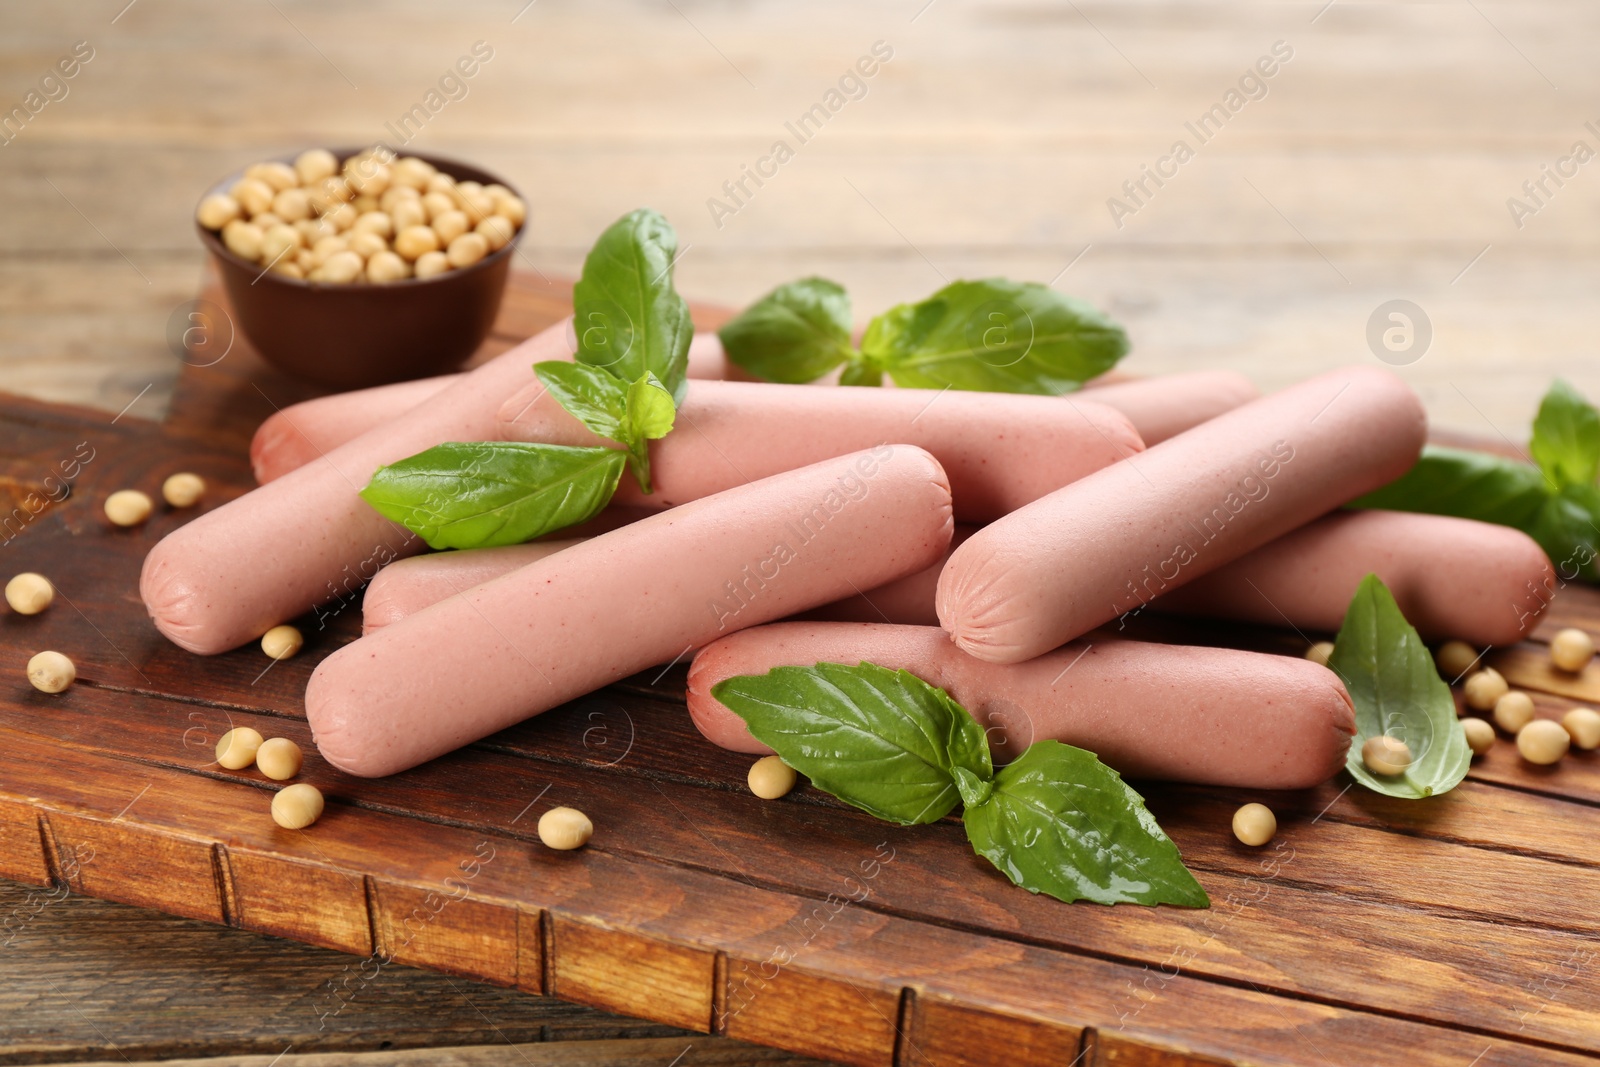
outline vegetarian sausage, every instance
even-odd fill
[[[718,640],[697,653],[689,672],[687,702],[694,723],[711,742],[739,752],[764,753],[771,750],[750,736],[743,721],[711,695],[712,685],[733,675],[762,674],[775,666],[870,662],[891,669],[903,669],[948,692],[986,729],[996,763],[1014,760],[1035,740],[1056,739],[1095,752],[1103,761],[1127,776],[1256,789],[1304,788],[1322,782],[1342,768],[1354,726],[1353,706],[1343,685],[1331,671],[1307,660],[1227,649],[1165,645],[1099,637],[1073,643],[1027,662],[1000,666],[961,653],[938,628],[855,623],[792,622],[752,628]]]
[[[1460,639],[1477,646],[1514,644],[1531,630],[1556,589],[1555,573],[1541,547],[1527,535],[1512,528],[1451,517],[1372,510],[1336,512],[1275,540],[1220,569],[1151,601],[1152,610],[1231,619],[1326,632],[1337,631],[1359,583],[1369,573],[1376,573],[1393,594],[1404,616],[1426,640]]]
[[[1070,394],[1110,406],[1127,415],[1147,447],[1153,445],[1258,398],[1260,392],[1248,378],[1237,372],[1226,370],[1206,370],[1088,386],[1082,393]]]
[[[982,522],[1001,516],[1075,480],[1141,451],[1143,444],[1126,415],[1089,400],[1028,395],[900,389],[842,388],[701,380],[690,383],[673,431],[650,447],[654,493],[645,497],[628,477],[614,498],[621,504],[668,507],[799,466],[887,441],[923,447],[936,456],[951,480],[958,520]],[[502,438],[570,445],[613,444],[590,433],[535,381],[501,408]]]
[[[948,546],[952,523],[948,482],[934,457],[914,446],[882,445],[753,482],[603,534],[424,610],[340,649],[317,666],[306,692],[306,710],[318,747],[330,763],[350,773],[374,777],[403,770],[654,664],[665,663],[717,637],[899,578],[932,564]]]
[[[453,384],[462,375],[454,374],[393,384],[317,398],[279,410],[262,422],[251,441],[250,456],[257,484],[264,484],[399,416]],[[689,349],[688,377],[715,378],[723,376],[725,361],[716,334],[697,334]],[[569,333],[567,355],[542,358],[568,358],[576,342]]]
[[[457,382],[463,375],[455,374],[400,382],[312,399],[277,410],[260,424],[252,438],[249,455],[256,480],[262,486],[355,438],[393,420]]]
[[[141,576],[140,593],[158,629],[181,647],[200,654],[218,653],[257,638],[273,626],[336,600],[339,609],[382,565],[423,549],[422,539],[378,514],[358,494],[378,468],[445,441],[492,439],[500,401],[533,378],[532,362],[565,356],[564,326],[558,324],[461,378],[430,400],[278,479],[201,516],[167,535],[147,555]]]
[[[363,633],[371,633],[440,601],[578,543],[570,538],[494,548],[431,553],[397,561],[382,569],[369,584],[363,598]],[[933,565],[892,582],[806,612],[802,617],[838,621],[876,621],[935,626],[934,594],[938,576],[948,555],[948,549]],[[974,527],[957,523],[952,538],[952,546],[969,537]]]
[[[381,569],[369,583],[363,597],[363,634],[369,634],[403,619],[427,607],[545,558],[582,541],[568,538],[497,547],[428,553],[396,561]]]
[[[1415,462],[1426,436],[1426,416],[1416,394],[1391,371],[1352,366],[1316,377],[1235,409],[1064,488],[985,527],[954,552],[937,585],[938,618],[960,648],[982,660],[1010,663],[1035,657],[1213,570],[1361,494],[1395,479]]]

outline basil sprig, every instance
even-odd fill
[[[1493,454],[1429,445],[1411,471],[1394,482],[1354,501],[1352,506],[1448,515],[1511,526],[1528,534],[1547,552],[1562,579],[1600,582],[1600,487],[1595,484],[1600,465],[1600,412],[1567,383],[1557,379],[1544,398],[1534,423],[1530,452],[1537,466]]]
[[[572,447],[530,443],[446,443],[377,470],[361,494],[379,513],[417,533],[433,548],[472,548],[516,544],[591,518],[611,500],[625,466],[646,493],[651,492],[648,442],[670,433],[687,384],[687,354],[693,331],[687,304],[674,288],[671,274],[677,246],[675,232],[658,213],[642,208],[623,217],[604,231],[586,258],[581,278],[574,288],[574,326],[579,344],[573,362],[549,360],[534,365],[536,376],[554,398],[590,430],[623,446],[623,452],[604,447]]]
[[[444,444],[380,469],[360,495],[381,514],[416,533],[435,549],[468,548],[518,544],[593,517],[604,507],[615,491],[626,462],[625,454],[608,448],[585,448],[512,442]]]
[[[565,409],[596,434],[620,442],[627,450],[628,466],[646,494],[652,491],[649,473],[648,441],[665,436],[673,427],[676,409],[671,395],[652,372],[647,371],[633,383],[626,383],[606,371],[584,364],[555,360],[535,364],[534,369],[540,381]]]
[[[718,331],[728,358],[759,378],[786,383],[807,383],[842,365],[841,385],[880,385],[885,373],[899,386],[1056,395],[1069,392],[1114,366],[1129,348],[1125,330],[1093,307],[1039,284],[996,278],[951,283],[921,302],[898,305],[871,320],[858,350],[850,342],[851,304],[845,289],[828,280],[811,276],[776,288]]]
[[[863,662],[855,667],[834,663],[774,668],[765,674],[730,677],[713,686],[713,695],[747,722],[751,733],[820,788],[876,817],[905,825],[935,822],[961,803],[967,836],[973,847],[1018,886],[1063,900],[1209,907],[1209,899],[1143,804],[1142,798],[1091,753],[1052,740],[1035,743],[1016,761],[995,773],[983,729],[949,694],[910,674]]]
[[[1386,585],[1371,573],[1361,583],[1348,608],[1328,665],[1344,684],[1354,704],[1357,735],[1347,755],[1346,769],[1359,783],[1381,794],[1417,800],[1450,791],[1467,775],[1471,757],[1449,688],[1439,674],[1432,656],[1415,629],[1407,622]],[[1372,774],[1362,759],[1361,748],[1372,737],[1385,735],[1404,741],[1412,753],[1412,764],[1398,777]]]

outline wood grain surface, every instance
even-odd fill
[[[164,642],[145,619],[135,582],[144,551],[190,515],[163,509],[143,528],[114,530],[98,514],[106,493],[128,485],[154,489],[167,472],[195,468],[214,485],[206,509],[249,488],[243,444],[263,401],[301,397],[242,352],[181,385],[167,425],[10,399],[0,420],[0,453],[16,456],[13,492],[87,441],[93,451],[66,500],[38,516],[6,546],[8,567],[50,574],[62,596],[45,615],[0,619],[0,877],[57,894],[67,890],[200,920],[186,930],[252,930],[350,954],[336,976],[299,985],[304,1026],[335,1023],[414,966],[702,1032],[851,1064],[978,1064],[995,1062],[1128,1064],[1570,1064],[1600,1051],[1600,850],[1592,840],[1600,771],[1595,754],[1573,754],[1559,768],[1530,768],[1504,739],[1449,797],[1414,804],[1350,790],[1343,779],[1297,794],[1150,785],[1149,803],[1215,901],[1210,911],[1070,906],[1018,890],[973,856],[955,819],[909,830],[880,823],[809,788],[767,803],[744,789],[748,758],[714,749],[697,736],[682,707],[682,666],[629,679],[401,776],[356,780],[325,765],[312,746],[300,699],[311,668],[356,634],[359,603],[334,616],[296,659],[272,664],[253,647],[199,660]],[[274,782],[214,765],[215,738],[236,724],[296,740],[308,753],[303,776],[328,794],[329,812],[308,831],[282,831],[266,814]],[[1576,677],[1552,674],[1537,639],[1494,657],[1513,683],[1536,691],[1540,715],[1600,700],[1600,666]],[[1276,630],[1152,621],[1144,635],[1299,654],[1299,638]],[[589,847],[571,855],[543,850],[532,831],[540,811],[564,802],[584,809],[598,828]],[[510,291],[495,351],[563,310],[537,279],[520,277]],[[34,692],[20,676],[28,654],[46,646],[71,653],[80,682],[57,697]],[[1232,810],[1246,799],[1267,801],[1279,815],[1280,836],[1261,851],[1240,846],[1227,830]],[[1572,587],[1555,598],[1556,621],[1595,619],[1600,595]],[[531,1040],[542,1022],[532,1018],[501,1028],[510,1042]],[[465,1015],[452,1043],[484,1040]],[[422,984],[384,1003],[399,1018]]]

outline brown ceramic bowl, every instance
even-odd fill
[[[308,282],[272,272],[229,251],[216,233],[195,224],[221,275],[237,327],[268,362],[289,373],[336,389],[351,389],[446,373],[458,368],[488,336],[505,290],[512,254],[528,225],[520,226],[509,244],[473,265],[425,279],[408,279],[386,284],[358,283],[340,285]],[[507,184],[496,176],[466,164],[421,153],[412,153],[459,180]],[[241,170],[218,183],[204,194],[225,193],[242,175]],[[340,162],[364,149],[330,149]]]

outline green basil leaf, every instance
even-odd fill
[[[752,735],[772,748],[788,765],[807,775],[817,787],[877,817],[904,825],[934,822],[953,809],[960,798],[953,774],[958,767],[984,781],[993,775],[986,736],[972,717],[943,691],[904,671],[893,671],[866,662],[853,666],[821,662],[812,667],[780,666],[762,675],[734,676],[714,685],[712,695],[746,722]]]
[[[626,415],[628,386],[608,372],[585,364],[556,360],[535,363],[534,370],[540,381],[562,406],[595,434],[627,444],[624,426]]]
[[[521,543],[594,517],[610,500],[625,466],[625,454],[609,448],[584,448],[514,442],[446,443],[377,470],[360,495],[381,514],[415,532],[435,549],[488,547]]]
[[[881,368],[864,362],[852,360],[845,368],[841,375],[839,382],[840,386],[861,386],[874,387],[881,386],[883,378],[883,372]]]
[[[1352,502],[1351,506],[1436,514],[1475,519],[1527,530],[1544,507],[1550,491],[1540,471],[1529,464],[1487,453],[1427,445],[1415,466],[1399,479]]]
[[[1057,395],[1077,389],[1085,381],[1110,369],[1129,349],[1124,329],[1093,307],[1042,285],[995,278],[952,283],[918,304],[896,306],[870,323],[861,348],[868,363],[883,367],[899,386],[926,388],[948,388]]]
[[[801,384],[816,380],[855,354],[850,342],[851,302],[843,287],[825,278],[809,277],[777,287],[717,331],[728,359],[758,377],[773,382]]]
[[[1600,506],[1600,486],[1571,484],[1548,497],[1544,506],[1525,531],[1537,541],[1550,558],[1560,578],[1566,582],[1581,579],[1591,582],[1600,582]]]
[[[676,409],[670,394],[653,374],[647,374],[628,386],[626,395],[625,440],[661,439],[673,429]]]
[[[1544,397],[1534,422],[1530,450],[1532,457],[1555,486],[1593,485],[1600,471],[1600,412],[1569,384],[1557,378]]]
[[[628,447],[629,466],[644,493],[652,493],[649,463],[648,440],[661,438],[672,430],[675,422],[675,408],[672,398],[654,375],[647,373],[627,388],[621,441]]]
[[[1466,776],[1471,757],[1449,688],[1439,675],[1434,659],[1414,628],[1405,619],[1389,590],[1377,576],[1369,574],[1361,583],[1350,604],[1328,665],[1343,682],[1354,704],[1357,735],[1347,755],[1347,769],[1358,782],[1381,794],[1415,800],[1448,792]],[[1414,760],[1402,775],[1379,776],[1366,769],[1360,750],[1367,739],[1387,734],[1408,744]]]
[[[964,811],[965,831],[974,848],[1017,885],[1069,902],[1082,899],[1103,903],[1173,904],[1190,907],[1209,907],[1209,897],[1183,863],[1178,850],[1149,814],[1140,795],[1091,753],[1053,740],[1033,743],[1021,757],[998,772],[988,799]]]
[[[573,292],[574,327],[578,340],[577,362],[606,370],[624,382],[634,382],[652,372],[679,404],[686,389],[687,354],[693,331],[688,305],[673,287],[672,270],[678,242],[672,227],[656,212],[641,208],[623,217],[602,233],[585,260],[582,275]]]

